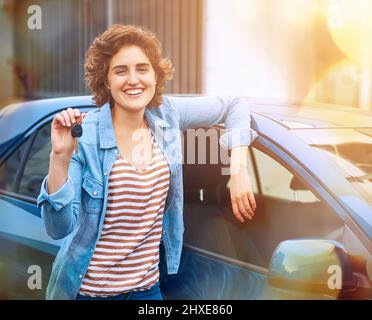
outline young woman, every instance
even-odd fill
[[[65,239],[55,260],[47,291],[47,299],[162,299],[159,283],[159,244],[163,242],[168,274],[176,274],[179,267],[183,235],[183,198],[181,141],[180,132],[188,128],[209,127],[221,122],[225,123],[227,131],[221,138],[221,143],[232,150],[230,167],[232,174],[230,187],[233,212],[238,220],[242,222],[253,217],[256,206],[246,166],[247,152],[251,139],[249,105],[235,98],[211,97],[184,98],[163,96],[165,82],[172,77],[173,70],[170,60],[162,58],[160,42],[153,33],[133,26],[114,25],[97,37],[88,50],[85,65],[87,83],[93,94],[99,109],[83,114],[77,109],[69,108],[56,115],[52,123],[51,135],[52,149],[48,174],[43,181],[38,201],[47,233],[54,239]],[[78,141],[70,135],[73,124],[82,124],[83,134]]]

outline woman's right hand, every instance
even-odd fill
[[[81,124],[87,113],[82,113],[77,109],[68,108],[57,114],[54,118],[52,122],[51,129],[51,136],[52,152],[57,155],[61,155],[71,157],[73,151],[75,146],[75,139],[71,134],[71,129],[74,124]]]

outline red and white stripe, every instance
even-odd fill
[[[163,212],[168,191],[170,174],[168,165],[158,145],[152,136],[153,150],[152,161],[146,169],[142,170],[137,169],[124,158],[118,158],[114,165],[109,178],[109,190],[107,208],[102,233],[97,243],[86,274],[82,282],[79,293],[82,295],[107,297],[135,290],[144,290],[150,287],[159,280],[159,246],[162,233]]]

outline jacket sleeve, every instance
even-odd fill
[[[75,226],[77,220],[77,216],[80,210],[82,177],[82,165],[80,159],[73,153],[70,163],[68,173],[68,177],[65,183],[61,186],[59,190],[52,194],[48,194],[47,188],[48,176],[45,177],[42,183],[40,193],[37,199],[37,206],[41,208],[41,216],[48,235],[54,239],[62,239],[71,233]]]
[[[179,127],[181,131],[191,128],[195,128],[210,127],[216,124],[224,123],[227,131],[220,137],[220,143],[224,148],[229,149],[240,146],[250,145],[257,136],[256,132],[251,129],[250,122],[250,106],[247,101],[234,97],[207,96],[197,97],[173,97],[167,96],[166,99],[179,116]]]

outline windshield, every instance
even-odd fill
[[[333,163],[339,167],[348,181],[355,186],[368,203],[372,203],[372,128],[356,128],[354,129],[322,129],[296,130],[296,134],[305,139],[309,145],[322,151]]]

